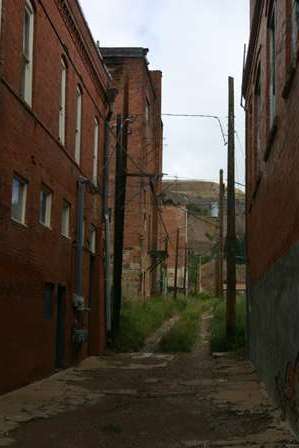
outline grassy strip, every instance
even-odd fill
[[[114,343],[112,348],[116,351],[121,352],[139,351],[143,346],[146,338],[162,325],[163,322],[171,317],[175,314],[181,312],[186,306],[186,300],[180,298],[176,301],[170,298],[154,298],[144,303],[136,300],[127,301],[124,305],[122,310],[120,332]]]
[[[240,350],[245,347],[245,339],[246,317],[246,304],[245,297],[242,296],[237,298],[236,311],[236,331],[235,335],[232,339],[228,340],[226,337],[226,300],[218,300],[214,305],[214,316],[212,321],[211,344],[211,348],[212,352],[220,352],[235,351]]]
[[[169,332],[162,337],[159,346],[159,351],[169,353],[180,352],[191,352],[194,345],[198,337],[199,329],[199,322],[200,316],[204,309],[206,309],[208,302],[203,302],[198,299],[193,299],[188,302],[185,309],[181,314],[179,321],[171,328]]]

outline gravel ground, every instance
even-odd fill
[[[201,342],[191,354],[171,355],[144,353],[111,355],[89,358],[78,367],[64,371],[45,380],[4,396],[0,397],[0,446],[9,446],[17,448],[121,448],[174,448],[245,447],[284,448],[299,447],[283,422],[280,421],[278,412],[271,405],[262,385],[258,383],[253,367],[245,360],[232,355],[222,355],[210,356],[208,338],[209,316],[205,315],[201,327]]]

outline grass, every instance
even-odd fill
[[[198,337],[199,329],[199,321],[201,313],[209,306],[208,302],[204,302],[198,298],[190,299],[189,300],[184,310],[182,311],[180,319],[175,323],[168,333],[163,336],[159,344],[159,351],[169,353],[180,352],[191,352],[194,345]]]
[[[214,304],[214,316],[212,321],[211,344],[211,348],[212,352],[218,352],[237,351],[242,349],[245,347],[246,309],[246,302],[245,297],[241,296],[237,298],[236,309],[236,331],[234,337],[228,340],[226,336],[226,304],[225,300],[217,300]]]
[[[139,351],[143,346],[146,338],[161,326],[163,322],[177,313],[180,313],[186,306],[186,299],[180,297],[175,301],[171,298],[154,298],[144,303],[137,300],[131,300],[124,303],[121,316],[121,322],[119,334],[113,344],[113,350],[120,352],[124,352]]]

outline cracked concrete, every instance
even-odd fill
[[[173,355],[152,353],[132,353],[89,358],[79,366],[59,373],[42,381],[4,396],[0,397],[0,446],[9,446],[17,448],[31,448],[36,446],[46,448],[120,448],[200,448],[225,447],[294,448],[299,446],[285,424],[280,420],[278,411],[272,406],[262,385],[258,382],[253,368],[247,361],[232,354],[210,356],[208,342],[209,316],[203,316],[201,344],[197,344],[194,353]]]

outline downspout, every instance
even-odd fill
[[[103,170],[103,191],[102,214],[102,221],[104,225],[104,295],[105,305],[106,327],[106,331],[110,336],[112,329],[112,276],[111,253],[110,209],[109,208],[109,192],[110,156],[109,152],[110,148],[110,124],[113,113],[112,107],[118,92],[116,88],[109,88],[107,92],[108,112],[105,120],[104,129],[104,154],[103,161],[104,165]]]
[[[83,177],[79,177],[78,182],[78,191],[77,214],[76,244],[75,271],[75,292],[73,302],[75,308],[84,307],[83,286],[83,228],[85,200],[86,185],[87,179]]]
[[[104,289],[106,321],[106,330],[109,335],[112,329],[112,281],[111,258],[110,229],[109,197],[109,159],[110,137],[110,121],[113,113],[110,108],[105,122],[104,145],[104,167],[103,174],[104,178],[103,187],[103,205],[102,214],[104,226],[104,235],[105,241],[104,246],[105,250],[104,257],[104,272],[105,280],[104,278],[105,285]]]

